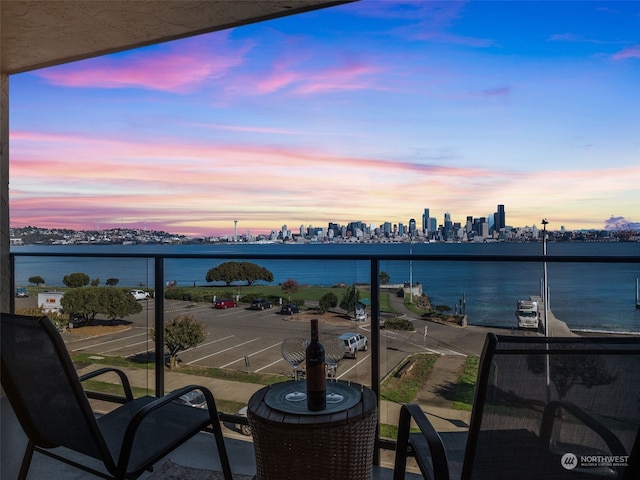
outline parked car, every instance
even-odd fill
[[[26,288],[21,287],[17,287],[15,291],[15,296],[18,297],[28,297],[29,295],[29,294]]]
[[[265,299],[254,299],[251,304],[250,308],[256,310],[263,310],[266,308],[272,308],[273,304],[267,300]]]
[[[251,428],[249,425],[241,424],[236,424],[236,427],[243,435],[250,436],[252,435]],[[247,407],[245,406],[238,411],[237,414],[238,415],[242,417],[247,417]]]
[[[220,299],[215,302],[214,307],[214,308],[219,309],[233,308],[237,307],[237,303],[233,300],[229,299]]]
[[[368,316],[365,309],[363,308],[359,308],[361,309],[356,309],[356,313],[355,318],[356,316],[356,321],[363,322],[367,320]]]
[[[281,307],[280,313],[283,314],[288,315],[292,315],[296,313],[299,313],[299,306],[295,304],[286,304]]]
[[[354,333],[343,333],[339,338],[344,342],[345,357],[357,358],[357,353],[359,350],[364,351],[368,351],[368,340],[366,336],[360,334]]]
[[[141,290],[130,290],[129,293],[137,300],[143,300],[148,298],[149,297],[149,293],[145,291]]]
[[[207,408],[206,398],[203,393],[199,390],[193,390],[177,398],[174,403],[190,406],[196,408]]]

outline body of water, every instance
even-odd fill
[[[380,261],[380,270],[388,273],[393,284],[412,280],[421,284],[434,305],[448,305],[453,309],[464,297],[469,323],[477,325],[515,326],[515,301],[541,294],[542,264],[510,262],[416,261]],[[574,330],[631,332],[640,333],[640,309],[635,308],[636,278],[640,278],[640,264],[626,263],[612,264],[548,263],[548,282],[550,293],[550,306],[557,318],[565,322]],[[12,247],[12,252],[64,252],[85,254],[130,252],[138,254],[272,254],[277,253],[338,254],[408,254],[410,250],[416,254],[495,255],[541,255],[541,244],[509,244],[345,244],[312,245],[248,244],[192,245],[34,246]],[[29,277],[38,275],[44,278],[48,287],[63,286],[62,278],[69,273],[82,272],[104,284],[107,278],[119,278],[119,286],[153,285],[153,260],[100,258],[30,257],[17,256],[16,261],[16,286],[27,286]],[[274,274],[274,285],[292,278],[301,284],[330,286],[335,284],[370,283],[369,263],[364,261],[249,260],[265,267]],[[547,255],[640,257],[640,243],[548,243]],[[205,279],[207,271],[227,260],[213,259],[165,259],[165,281],[176,281],[179,286],[208,285]]]

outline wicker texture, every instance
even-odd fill
[[[249,403],[248,418],[252,431],[256,458],[257,480],[371,480],[376,428],[378,417],[375,395],[366,388],[363,392],[363,400],[355,407],[341,414],[321,415],[311,418],[300,418],[296,415],[286,415],[271,409],[263,403],[264,393],[258,392]]]

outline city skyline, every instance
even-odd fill
[[[325,226],[330,222],[347,223],[361,219],[371,223],[420,221],[426,205],[441,225],[445,211],[462,224],[467,216],[488,217],[499,203],[507,206],[507,224],[519,227],[538,225],[544,216],[558,229],[604,229],[622,225],[640,228],[638,193],[640,145],[637,116],[640,107],[640,4],[633,2],[394,2],[363,1],[10,77],[11,227],[35,225],[83,230],[123,226],[200,236],[235,235],[236,220],[238,232],[266,233],[283,224]]]

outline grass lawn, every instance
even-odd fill
[[[386,378],[381,385],[381,390],[380,394],[382,399],[400,403],[408,403],[412,402],[418,392],[423,386],[428,379],[430,373],[439,355],[429,354],[411,355],[407,360],[409,362],[414,362],[413,368],[400,377],[396,376],[398,371],[402,368],[404,364],[401,365]]]
[[[464,368],[458,380],[455,395],[455,399],[453,405],[453,409],[471,411],[473,403],[475,387],[479,363],[479,357],[475,356],[471,356],[466,359]]]

